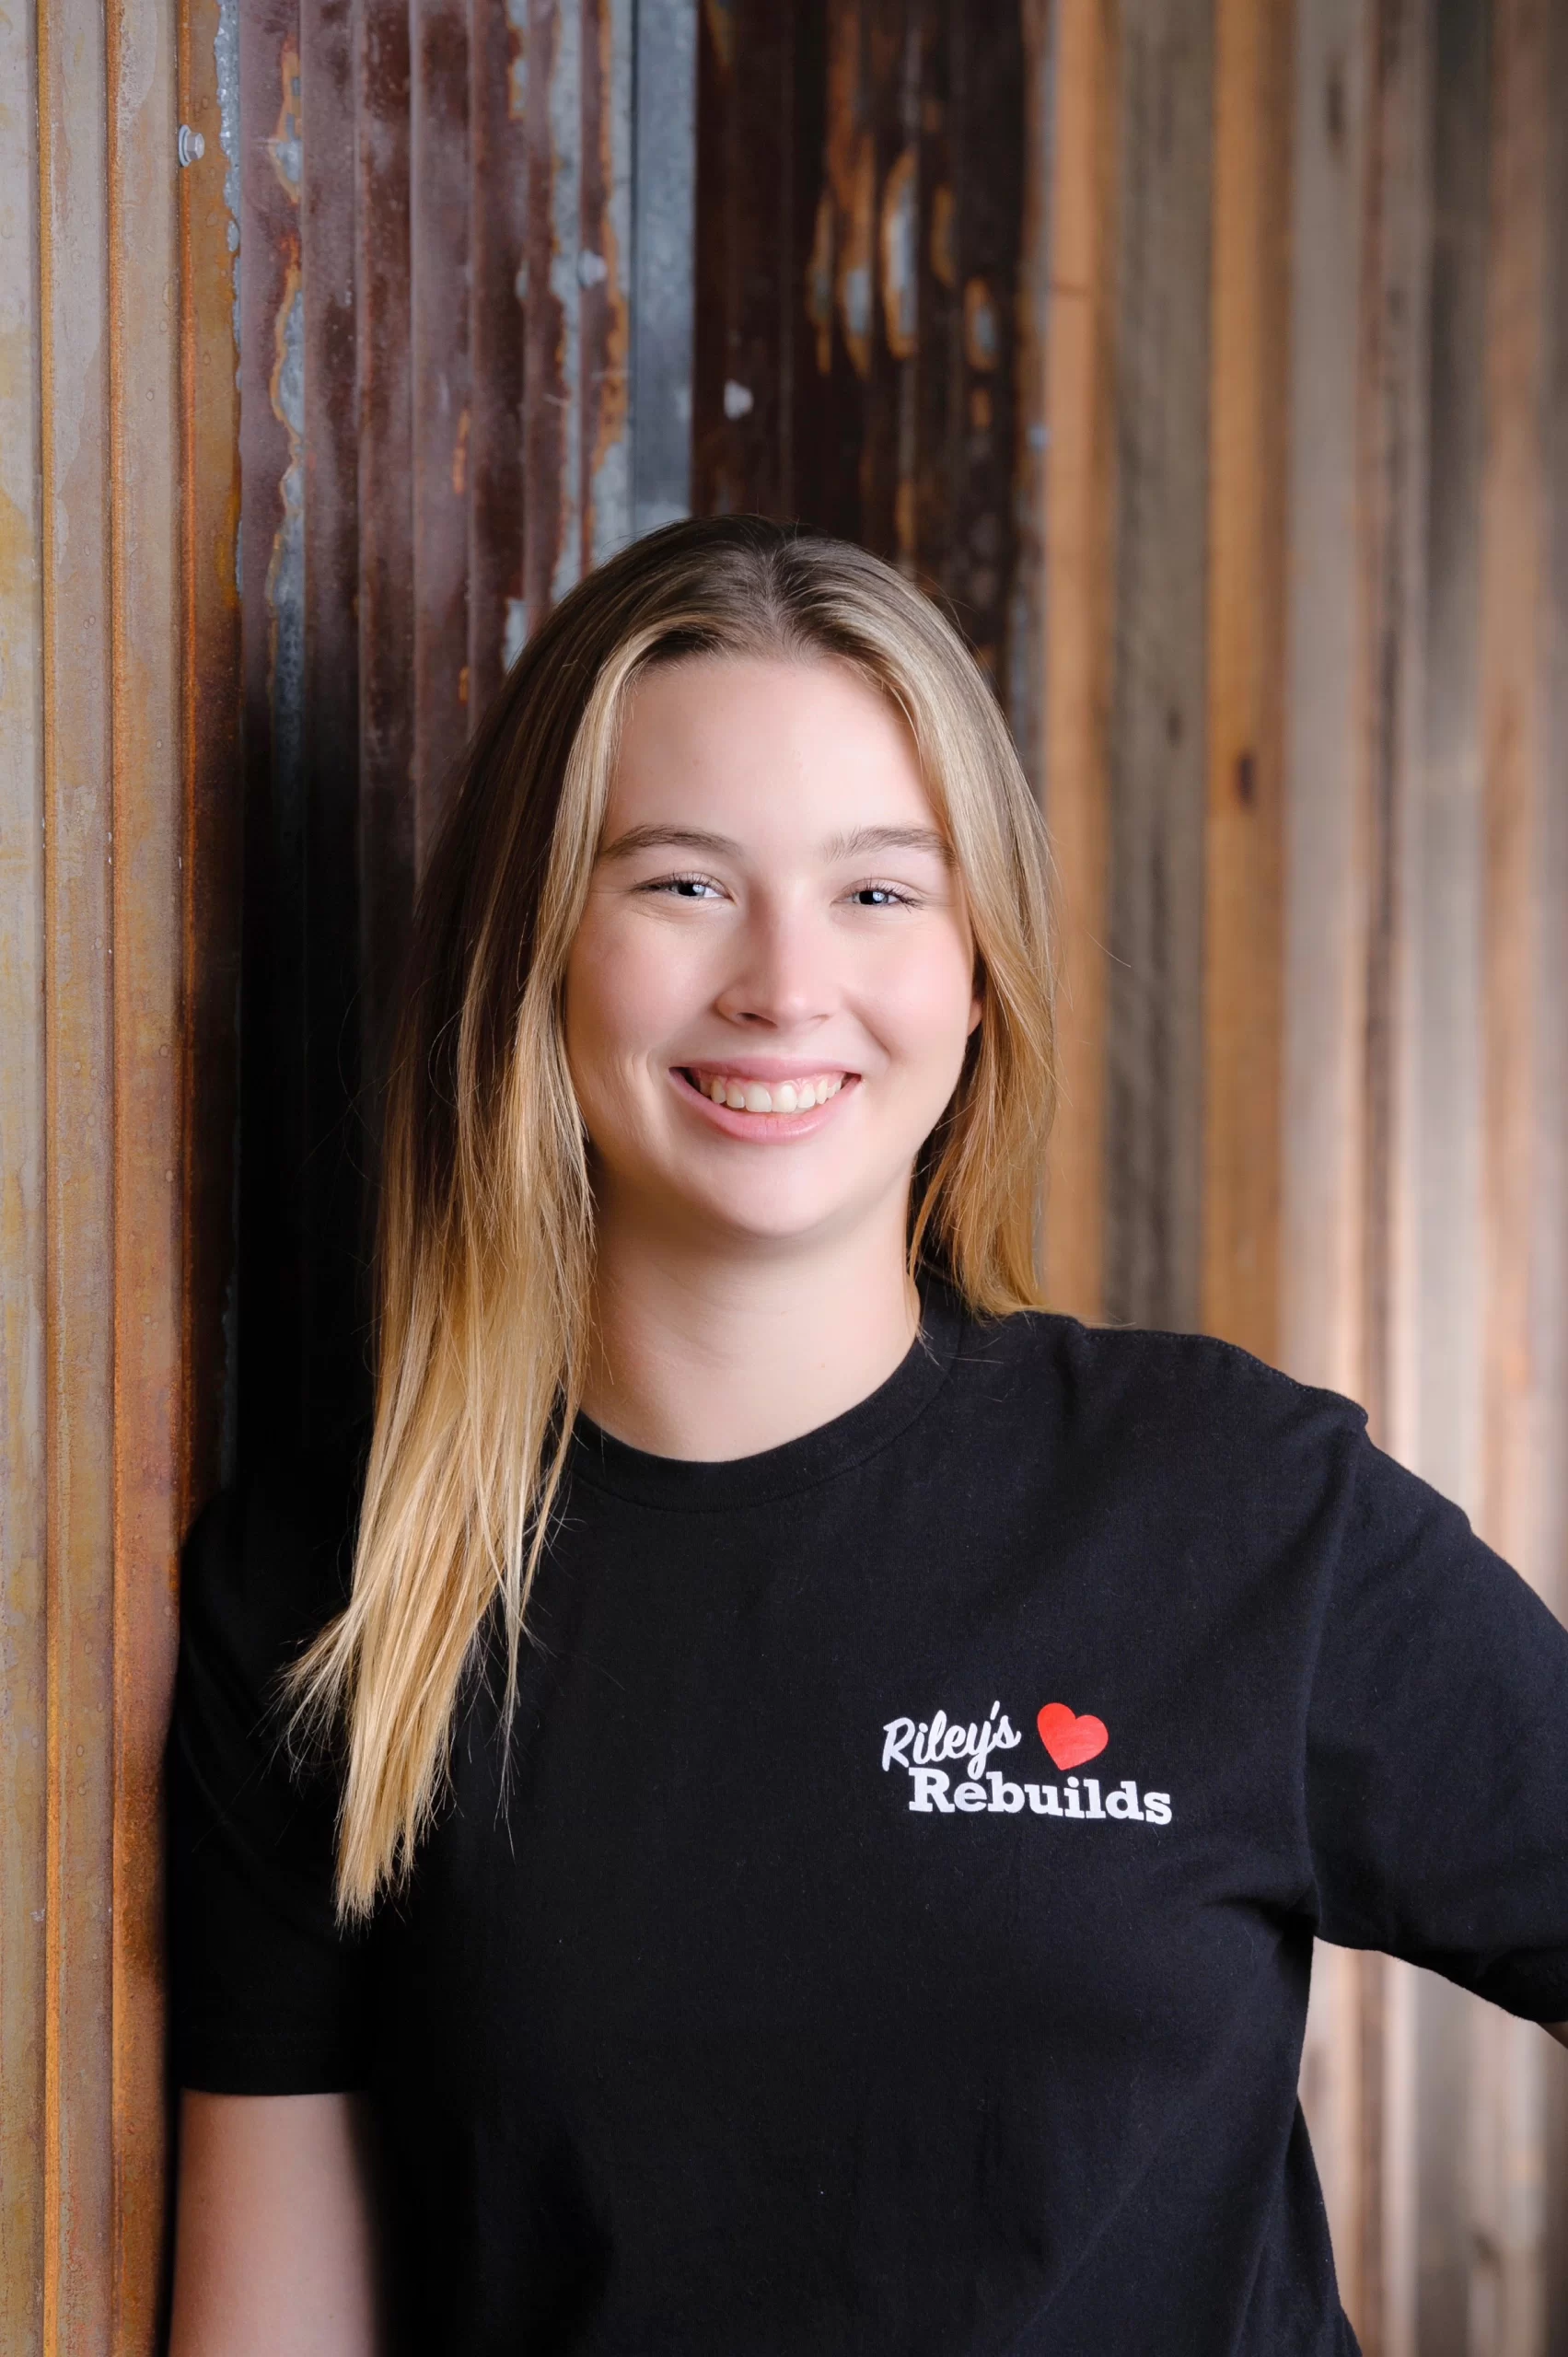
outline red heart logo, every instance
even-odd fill
[[[1078,1716],[1064,1703],[1053,1702],[1046,1704],[1038,1714],[1037,1724],[1040,1739],[1058,1770],[1065,1771],[1094,1759],[1107,1747],[1109,1735],[1102,1720],[1093,1715]]]

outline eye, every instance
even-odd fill
[[[645,892],[694,900],[713,897],[722,897],[722,888],[712,878],[699,875],[690,874],[655,879],[639,888]]]
[[[916,896],[901,888],[884,884],[872,882],[863,884],[853,888],[850,897],[858,906],[872,908],[916,905]]]

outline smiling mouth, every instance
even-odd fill
[[[710,1068],[679,1067],[684,1080],[710,1101],[733,1111],[758,1114],[787,1114],[807,1111],[831,1099],[854,1074],[841,1071],[767,1082]]]

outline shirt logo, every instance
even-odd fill
[[[1015,1750],[1024,1741],[997,1700],[984,1721],[966,1724],[938,1710],[928,1723],[902,1715],[884,1724],[881,1765],[885,1773],[900,1768],[910,1777],[910,1811],[922,1814],[1028,1814],[1068,1819],[1167,1825],[1173,1818],[1169,1794],[1139,1789],[1135,1779],[1124,1778],[1102,1795],[1102,1779],[1066,1773],[1064,1784],[1011,1779],[986,1765],[993,1753]],[[1078,1715],[1067,1703],[1051,1701],[1039,1709],[1036,1723],[1040,1742],[1058,1772],[1076,1769],[1107,1750],[1111,1739],[1104,1721],[1092,1714]],[[960,1763],[963,1773],[956,1780],[946,1763]]]

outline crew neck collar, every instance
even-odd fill
[[[763,1504],[807,1490],[859,1464],[891,1442],[923,1412],[944,1386],[958,1348],[965,1318],[961,1302],[945,1282],[928,1272],[921,1278],[921,1329],[894,1372],[868,1396],[819,1427],[762,1452],[734,1459],[695,1460],[668,1457],[641,1450],[611,1436],[584,1413],[575,1420],[569,1462],[572,1478],[643,1504],[681,1512],[716,1511]]]

